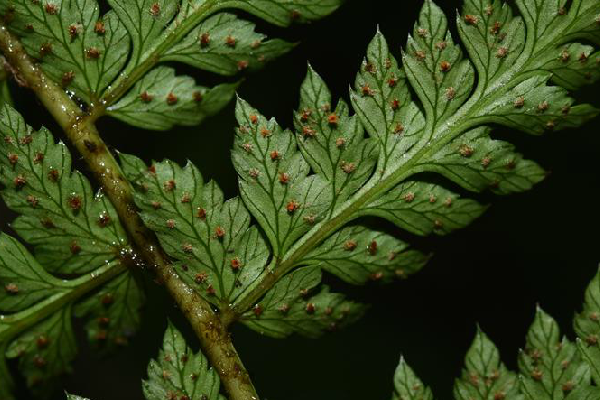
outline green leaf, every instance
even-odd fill
[[[226,400],[223,396],[219,394],[220,383],[219,376],[215,369],[211,368],[207,359],[201,352],[195,354],[187,345],[181,333],[169,322],[164,338],[163,346],[156,360],[151,360],[148,369],[148,380],[143,380],[143,389],[146,400],[162,400],[170,398],[182,398],[209,400]]]
[[[517,5],[522,14],[528,29],[528,39],[533,50],[544,50],[546,46],[556,43],[560,44],[580,39],[589,40],[600,44],[600,34],[596,20],[600,11],[600,4],[594,0],[574,0],[568,9],[566,0],[542,0],[538,1],[522,0],[517,0]]]
[[[352,227],[344,228],[330,237],[317,247],[302,260],[304,264],[318,266],[351,284],[363,284],[370,280],[374,281],[389,282],[396,278],[404,278],[419,271],[430,258],[420,252],[412,249],[404,242],[392,236],[382,232],[374,231],[360,225]]]
[[[568,400],[594,400],[600,398],[600,388],[591,386],[585,387],[580,387],[576,389],[572,392],[565,398]]]
[[[600,384],[600,350],[599,346],[600,330],[600,273],[597,273],[585,292],[585,299],[582,312],[576,315],[574,322],[574,328],[580,340],[578,340],[578,346],[585,360],[589,363],[593,380],[597,385]]]
[[[62,281],[47,273],[17,240],[0,232],[0,285],[4,289],[0,291],[0,301],[2,312],[16,312],[24,310],[49,297],[59,292],[62,285]]]
[[[458,29],[472,63],[451,36],[447,20],[441,9],[430,0],[426,0],[413,33],[409,38],[401,67],[390,52],[383,34],[376,32],[350,94],[352,107],[370,139],[366,139],[343,102],[333,111],[330,94],[320,77],[311,69],[303,85],[300,109],[295,116],[297,151],[288,134],[272,121],[267,121],[241,100],[238,105],[238,131],[233,152],[233,161],[239,176],[242,198],[267,235],[274,249],[274,261],[238,301],[240,313],[254,305],[277,280],[298,266],[327,239],[359,217],[372,216],[388,219],[402,229],[418,235],[444,234],[467,225],[487,208],[474,199],[464,198],[446,188],[447,183],[421,173],[437,173],[470,191],[477,192],[487,189],[502,194],[526,190],[544,178],[544,172],[537,164],[522,157],[509,143],[491,139],[489,125],[503,125],[534,134],[582,125],[599,112],[590,105],[577,105],[566,90],[584,84],[580,77],[566,87],[552,86],[552,78],[559,84],[573,75],[588,74],[591,48],[570,41],[581,39],[595,39],[600,30],[596,21],[600,6],[592,0],[520,0],[519,7],[523,13],[530,12],[526,19],[513,15],[513,9],[495,0],[488,2],[466,0],[463,15],[458,16]],[[292,202],[286,191],[314,182],[327,187],[326,196],[309,195],[309,206],[319,205],[318,211],[303,216],[310,227],[294,224],[283,208],[288,205],[296,212],[303,201]],[[566,45],[585,53],[580,66],[553,63]],[[377,168],[373,170],[375,151],[369,141],[377,142]],[[553,33],[540,37],[540,29],[550,29]],[[289,162],[298,173],[287,172]],[[418,103],[412,99],[412,92],[418,97]],[[596,79],[593,71],[588,82]]]
[[[232,160],[240,178],[241,196],[250,211],[266,233],[276,256],[282,255],[293,243],[316,223],[324,218],[331,200],[328,184],[318,175],[308,176],[311,167],[304,159],[291,132],[282,130],[274,119],[268,120],[243,100],[239,100],[236,109],[236,114],[239,125],[232,153]]]
[[[162,57],[162,61],[180,61],[201,69],[224,75],[234,75],[243,70],[252,70],[260,68],[267,62],[291,50],[294,45],[278,39],[265,41],[265,35],[254,32],[255,24],[241,19],[234,15],[226,13],[221,13],[209,18],[200,24],[193,30],[179,43],[166,51]]]
[[[509,371],[501,361],[498,349],[482,331],[478,330],[474,341],[466,356],[465,361],[466,367],[463,371],[461,379],[456,381],[454,389],[455,400],[495,400],[499,399],[516,400],[524,398],[519,393],[519,382],[515,373]]]
[[[278,39],[265,41],[266,36],[255,32],[255,25],[232,14],[219,12],[226,8],[239,8],[275,24],[286,26],[294,22],[310,22],[329,14],[339,7],[341,0],[276,0],[218,0],[109,0],[110,10],[102,15],[97,0],[49,1],[12,0],[0,3],[0,12],[11,31],[20,37],[27,53],[39,61],[45,73],[81,103],[87,103],[85,109],[96,117],[107,113],[131,125],[157,130],[167,130],[176,124],[197,125],[206,117],[213,115],[230,101],[237,84],[221,84],[211,90],[195,85],[191,77],[176,77],[171,69],[156,65],[162,62],[177,61],[224,75],[233,75],[243,70],[254,70],[291,49],[294,45]],[[7,89],[3,80],[0,89],[6,98]]]
[[[224,74],[234,74],[238,69],[255,68],[262,64],[262,59],[271,58],[290,49],[290,45],[280,40],[267,42],[257,48],[253,48],[253,42],[262,40],[264,36],[255,34],[253,24],[242,21],[228,14],[219,14],[208,19],[210,15],[225,8],[240,8],[277,25],[286,26],[294,21],[307,22],[324,17],[334,11],[340,4],[340,0],[319,1],[315,0],[287,0],[283,1],[263,0],[231,0],[221,1],[185,0],[181,1],[153,0],[108,0],[111,6],[121,19],[132,39],[132,54],[123,76],[118,82],[119,84],[129,79],[128,74],[143,70],[148,70],[161,60],[171,60],[182,61],[201,68]],[[209,35],[203,41],[201,35],[205,33]],[[240,63],[247,60],[248,64]],[[231,35],[231,40],[226,39]]]
[[[70,363],[77,351],[71,326],[72,310],[78,300],[97,287],[107,283],[107,288],[114,284],[112,279],[120,279],[128,276],[123,266],[116,262],[98,268],[91,273],[75,279],[60,279],[48,273],[27,251],[23,245],[4,234],[0,234],[0,349],[5,349],[0,355],[0,381],[11,382],[8,372],[2,365],[4,354],[10,358],[19,358],[19,370],[27,379],[27,383],[37,391],[43,392],[52,379],[70,370]],[[110,298],[95,296],[81,316],[91,318],[112,307],[121,308],[121,297],[125,292],[111,292]],[[137,318],[133,321],[111,320],[111,327],[116,330],[123,329],[122,324],[131,328],[130,335],[136,327]],[[120,343],[107,335],[96,339],[104,341],[104,347],[109,348]],[[132,296],[139,288],[130,286],[128,295]],[[137,313],[140,303],[133,305]]]
[[[367,48],[367,57],[363,62],[355,83],[355,89],[350,93],[353,107],[369,135],[377,140],[380,148],[378,166],[379,174],[384,174],[404,163],[405,154],[417,143],[425,125],[424,116],[412,99],[404,70],[400,69],[396,60],[390,52],[386,40],[379,30]]]
[[[525,24],[522,18],[513,16],[513,10],[510,5],[498,0],[483,2],[476,0],[465,0],[463,10],[463,18],[458,17],[457,22],[459,33],[479,76],[479,89],[487,88],[506,73],[511,73],[511,69],[517,61],[526,46],[526,35]]]
[[[587,69],[593,67],[587,58],[577,64],[568,62],[573,58],[569,53],[573,49],[589,55],[591,48],[567,42],[578,39],[590,39],[586,32],[599,31],[594,24],[600,7],[589,0],[575,1],[567,10],[565,1],[543,0],[536,2],[527,0],[517,2],[524,18],[513,16],[510,7],[504,6],[497,1],[490,5],[469,1],[465,7],[464,17],[458,20],[460,33],[481,77],[478,89],[473,98],[488,96],[490,92],[506,91],[504,96],[481,108],[477,115],[488,122],[502,124],[534,134],[540,134],[544,131],[578,126],[597,114],[597,110],[585,105],[572,106],[573,101],[562,88],[545,85],[554,73],[554,81],[568,89],[580,88],[584,83],[578,74],[588,75]],[[503,76],[517,83],[503,89],[499,87]],[[591,72],[589,83],[595,79]]]
[[[536,72],[534,76],[519,83],[496,102],[482,108],[478,116],[489,123],[494,123],[522,130],[527,133],[538,135],[549,131],[580,126],[597,115],[597,110],[589,105],[581,105],[573,106],[574,100],[568,97],[568,92],[563,88],[546,85],[552,76],[548,73]]]
[[[243,290],[249,286],[264,269],[269,255],[266,243],[256,227],[250,227],[250,216],[240,198],[224,201],[222,192],[214,181],[205,184],[198,169],[190,163],[183,168],[169,161],[153,164],[150,170],[135,156],[121,154],[121,160],[126,176],[143,190],[137,192],[136,201],[146,225],[156,232],[165,251],[177,262],[175,266],[182,279],[212,303],[232,304]]]
[[[2,13],[8,12],[11,16],[10,28],[22,37],[22,43],[29,54],[41,61],[42,69],[54,80],[88,103],[98,100],[110,84],[115,79],[127,60],[129,49],[129,39],[126,30],[113,11],[101,16],[98,3],[94,0],[84,0],[49,2],[32,2],[28,0],[16,0],[9,2],[3,2]]]
[[[553,74],[552,81],[568,90],[577,90],[589,84],[596,82],[600,79],[600,69],[598,68],[600,57],[600,52],[594,52],[594,47],[577,43],[571,43],[566,45],[556,51],[547,53],[548,57],[544,60],[540,62],[539,68],[547,71]]]
[[[413,370],[408,365],[403,357],[402,357],[395,373],[394,380],[395,391],[393,396],[393,400],[433,400],[434,398],[432,392],[428,387],[424,386],[420,379],[416,376]]]
[[[147,53],[151,51],[163,41],[161,37],[164,33],[166,28],[177,13],[180,1],[156,0],[109,0],[108,2],[123,24],[128,32],[132,42],[132,50],[130,59],[125,70],[126,74],[142,62],[147,55]]]
[[[475,79],[475,74],[470,62],[464,59],[459,46],[453,42],[451,35],[448,29],[448,22],[442,10],[430,0],[425,0],[418,22],[415,25],[413,36],[409,36],[407,43],[407,53],[403,54],[404,67],[409,81],[423,105],[428,123],[428,130],[440,125],[452,115],[470,95]]]
[[[71,313],[69,303],[44,318],[39,306],[44,303],[58,302],[72,289],[68,282],[54,277],[46,272],[17,240],[1,233],[0,240],[0,313],[9,312],[8,316],[1,315],[0,324],[0,349],[4,349],[0,361],[5,355],[10,358],[19,357],[19,369],[26,378],[29,386],[35,386],[69,370],[69,364],[75,354],[75,347],[71,325]],[[29,320],[36,319],[36,308],[40,319],[31,329],[23,330],[30,326]],[[8,371],[2,370],[0,380],[10,382]]]
[[[93,196],[89,181],[78,172],[71,170],[71,156],[66,146],[60,143],[56,144],[50,132],[44,129],[35,132],[14,109],[5,105],[0,114],[0,180],[5,188],[0,194],[10,208],[21,214],[11,226],[35,249],[35,259],[21,243],[5,235],[0,235],[0,351],[0,380],[2,387],[0,394],[11,390],[12,384],[4,363],[4,355],[19,358],[20,371],[35,390],[43,392],[52,378],[70,370],[70,362],[76,352],[71,323],[73,314],[85,318],[89,337],[104,350],[114,350],[115,346],[123,344],[137,330],[140,321],[139,312],[144,298],[141,286],[132,273],[127,272],[126,263],[131,251],[127,243],[127,237],[110,202],[101,195]]]
[[[184,76],[176,76],[175,71],[171,68],[161,66],[149,72],[145,77],[141,79],[129,93],[119,101],[107,109],[108,114],[131,125],[154,130],[167,130],[172,128],[176,125],[190,126],[197,125],[207,117],[214,115],[224,107],[232,98],[238,85],[237,83],[220,84],[211,89],[196,85],[192,77]]]
[[[26,378],[28,385],[35,389],[40,390],[39,384],[44,381],[70,371],[70,363],[76,355],[76,348],[74,335],[71,325],[71,306],[66,306],[38,324],[33,328],[17,337],[8,348],[6,354],[8,358],[19,358],[19,369]]]
[[[108,0],[110,4],[125,25],[133,41],[133,55],[125,71],[129,71],[146,61],[153,53],[160,58],[165,54],[167,59],[173,59],[173,55],[186,48],[198,39],[198,33],[211,33],[211,44],[215,43],[226,29],[227,35],[239,32],[236,48],[254,50],[246,47],[265,36],[253,34],[254,25],[240,20],[229,14],[219,14],[201,22],[207,15],[222,8],[238,8],[253,14],[271,23],[283,26],[289,25],[293,22],[307,22],[321,18],[335,11],[340,6],[341,0],[283,0],[232,0],[207,2],[200,0],[169,1],[163,0]],[[224,72],[222,68],[231,69],[222,64],[225,58],[216,56],[219,50],[212,46],[207,46],[206,55],[195,55],[193,63],[187,56],[185,60],[175,57],[179,61],[189,62],[201,68],[213,65],[209,70],[218,68],[220,73]],[[265,55],[270,53],[274,55],[290,49],[289,45],[281,41],[265,42]],[[214,67],[214,60],[221,58],[218,67]],[[228,50],[220,45],[221,50]]]
[[[475,201],[468,199],[461,199],[460,196],[438,185],[415,181],[406,181],[379,199],[374,201],[358,211],[358,215],[368,215],[381,217],[389,220],[401,228],[419,235],[428,235],[432,233],[441,234],[446,234],[453,230],[467,226],[473,220],[478,217],[485,211],[485,207]]]
[[[538,308],[534,321],[527,335],[526,347],[519,357],[519,367],[521,374],[522,387],[527,399],[532,400],[558,400],[566,398],[567,394],[578,387],[587,387],[590,383],[590,369],[588,364],[582,360],[576,345],[564,338],[561,340],[558,324],[547,314]]]
[[[85,320],[85,327],[89,341],[97,348],[105,352],[112,351],[117,347],[127,345],[129,340],[134,336],[141,324],[141,317],[140,310],[145,302],[145,291],[139,274],[129,272],[120,275],[108,282],[79,303],[75,304],[74,315]]]
[[[327,287],[322,287],[320,292],[312,294],[312,290],[319,286],[321,279],[321,273],[319,267],[303,267],[283,277],[252,310],[244,313],[240,321],[250,328],[264,335],[276,338],[284,338],[294,333],[313,338],[320,336],[326,331],[333,331],[351,324],[361,317],[365,310],[365,305],[345,300],[345,296],[335,293],[330,293]]]
[[[313,170],[317,174],[330,185],[331,210],[335,205],[344,201],[367,181],[371,175],[375,166],[378,148],[374,139],[365,139],[363,129],[356,116],[349,116],[349,109],[346,103],[341,100],[336,108],[332,110],[331,93],[319,75],[309,66],[308,73],[301,88],[300,107],[295,119],[295,124],[298,145],[304,158]]]
[[[114,206],[101,194],[93,194],[89,181],[78,171],[71,172],[71,156],[66,146],[61,143],[56,144],[50,132],[43,128],[36,132],[25,124],[21,116],[13,108],[5,107],[0,113],[0,181],[6,188],[0,193],[9,208],[21,214],[12,225],[16,232],[35,248],[36,257],[50,271],[63,274],[85,273],[119,258],[121,250],[127,247],[127,236],[120,224]]]
[[[537,183],[544,179],[545,171],[533,161],[523,159],[521,154],[514,152],[514,146],[507,142],[490,139],[490,129],[486,127],[481,127],[467,132],[460,137],[455,139],[428,160],[421,163],[420,167],[425,171],[437,172],[468,190],[475,191],[481,191],[489,189],[498,194],[504,194],[529,190]]]

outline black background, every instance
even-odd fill
[[[344,290],[356,299],[371,302],[372,309],[360,323],[316,341],[295,337],[283,341],[264,338],[240,326],[233,329],[234,341],[264,400],[326,399],[357,400],[390,398],[394,369],[402,353],[427,385],[432,385],[438,399],[450,399],[453,381],[460,373],[463,358],[479,324],[499,346],[503,360],[514,369],[518,349],[522,346],[537,303],[556,318],[564,332],[572,337],[572,315],[581,305],[584,288],[597,270],[600,254],[597,232],[600,222],[599,194],[600,182],[598,119],[583,128],[534,137],[504,128],[495,129],[495,135],[517,144],[520,150],[552,172],[547,180],[528,193],[499,198],[489,195],[478,195],[483,202],[494,202],[489,211],[468,228],[446,237],[415,240],[423,249],[435,251],[435,256],[423,272],[403,282],[382,286],[374,284],[352,289],[331,279],[337,290]],[[291,127],[292,111],[297,107],[298,89],[305,73],[307,59],[326,80],[335,96],[347,99],[348,87],[353,81],[367,46],[379,25],[397,58],[423,1],[398,1],[351,0],[338,13],[316,24],[283,30],[258,21],[260,31],[302,43],[291,53],[268,65],[266,69],[248,76],[238,93],[268,116],[275,116],[282,125]],[[166,293],[148,277],[149,298],[140,332],[132,344],[110,358],[98,359],[82,340],[73,373],[64,379],[63,389],[98,400],[119,399],[142,400],[140,383],[149,359],[157,354],[168,315],[196,343],[186,324]],[[164,133],[146,132],[103,118],[98,126],[112,148],[137,154],[146,159],[193,160],[207,179],[216,179],[229,197],[237,195],[237,181],[229,156],[235,123],[232,105],[200,127],[180,128]],[[47,125],[60,137],[60,131],[27,91],[19,89],[17,106],[33,126]],[[577,95],[600,107],[599,84]],[[181,67],[205,85],[218,82],[214,76]],[[13,215],[0,204],[0,227],[6,231]],[[452,20],[460,0],[444,1],[443,6]],[[395,230],[380,221],[378,228]],[[18,398],[28,399],[26,390]],[[53,398],[63,399],[59,390]]]

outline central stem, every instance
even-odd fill
[[[72,101],[58,85],[47,78],[41,69],[29,57],[18,40],[10,34],[6,26],[0,23],[0,49],[10,64],[33,91],[63,129],[68,139],[80,153],[89,168],[117,210],[121,222],[127,231],[143,261],[154,269],[159,279],[169,291],[192,326],[201,343],[201,348],[218,372],[231,400],[256,400],[258,397],[247,373],[232,343],[227,329],[209,304],[179,278],[153,232],[146,227],[139,216],[133,198],[133,190],[130,183],[123,175],[117,162],[100,137],[95,126]]]

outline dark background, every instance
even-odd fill
[[[450,399],[453,381],[460,373],[463,358],[478,325],[498,344],[504,361],[514,369],[518,349],[524,345],[524,337],[538,303],[556,318],[564,332],[572,337],[571,320],[582,301],[583,290],[596,271],[600,256],[597,230],[600,225],[599,191],[600,183],[598,120],[580,129],[557,132],[539,138],[499,127],[495,135],[517,144],[521,152],[553,172],[547,180],[528,193],[499,198],[483,194],[480,199],[493,202],[491,209],[471,226],[447,237],[416,240],[423,249],[435,251],[435,256],[423,272],[403,282],[382,286],[374,284],[361,288],[348,288],[338,283],[335,288],[347,291],[353,298],[373,304],[364,320],[344,331],[314,341],[296,337],[281,341],[265,338],[240,326],[234,329],[234,341],[264,400],[325,399],[348,400],[389,399],[394,369],[402,353],[427,385],[432,385],[438,399]],[[326,80],[335,96],[347,99],[348,87],[353,81],[367,47],[379,24],[397,58],[423,1],[391,1],[351,0],[338,13],[314,25],[282,30],[258,21],[260,31],[302,43],[290,54],[268,65],[266,69],[249,76],[238,92],[267,116],[275,116],[282,125],[291,127],[292,111],[297,107],[298,89],[305,73],[307,59]],[[149,298],[140,332],[132,344],[111,358],[99,359],[81,342],[81,353],[74,365],[75,373],[64,380],[64,389],[98,400],[119,399],[142,400],[140,380],[145,377],[146,364],[160,346],[167,315],[195,342],[186,324],[164,290],[148,278]],[[235,123],[232,105],[200,127],[180,128],[165,133],[145,132],[103,118],[99,125],[106,141],[115,149],[138,154],[147,160],[167,158],[182,162],[190,158],[203,172],[205,179],[216,179],[229,197],[237,195],[237,181],[229,156]],[[18,108],[36,128],[43,124],[61,136],[51,118],[44,113],[28,91],[17,92]],[[599,84],[577,96],[600,107]],[[183,68],[204,84],[216,83],[215,76]],[[0,227],[6,231],[13,216],[0,204]],[[447,14],[453,17],[460,0],[443,1]],[[394,230],[383,222],[378,228]],[[24,390],[18,398],[29,398]],[[53,398],[64,399],[59,391]]]

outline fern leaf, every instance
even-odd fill
[[[242,9],[275,24],[286,26],[294,22],[307,22],[324,17],[340,6],[340,0],[315,1],[283,0],[238,1],[160,0],[109,0],[111,9],[102,15],[97,0],[56,1],[0,0],[0,12],[10,29],[20,37],[28,54],[41,62],[42,69],[56,82],[72,94],[97,116],[105,113],[132,125],[155,130],[166,130],[175,125],[196,125],[225,106],[232,96],[237,84],[223,84],[210,89],[197,86],[189,76],[176,77],[171,69],[156,65],[164,62],[178,61],[222,75],[234,75],[242,71],[259,69],[268,61],[290,50],[294,45],[281,40],[265,40],[267,36],[254,32],[255,24],[220,11],[227,8]]]
[[[71,326],[71,313],[72,303],[86,293],[90,287],[109,280],[123,270],[119,265],[111,264],[99,268],[94,275],[87,275],[71,280],[63,280],[51,275],[29,254],[25,248],[14,239],[2,233],[0,237],[0,284],[2,288],[2,305],[1,312],[9,312],[0,320],[0,347],[5,350],[0,356],[0,361],[6,357],[19,359],[19,369],[27,379],[27,383],[38,390],[43,390],[42,383],[46,383],[52,378],[70,370],[69,364],[76,352],[75,343]],[[10,376],[2,374],[2,380],[10,382]],[[102,305],[97,299],[97,307]],[[7,373],[4,367],[2,372]]]
[[[598,345],[600,336],[600,272],[594,278],[588,287],[585,294],[585,300],[583,306],[583,311],[577,315],[574,320],[574,328],[579,338],[578,345],[585,360],[590,364],[592,377],[597,386],[600,382],[600,350]]]
[[[269,254],[264,240],[256,228],[250,226],[250,215],[239,198],[224,201],[222,192],[214,182],[205,183],[198,169],[190,163],[183,168],[172,162],[156,163],[149,170],[141,160],[134,156],[120,154],[125,175],[142,190],[138,191],[136,201],[146,225],[155,231],[166,252],[177,261],[175,265],[182,279],[212,303],[229,304],[234,303],[238,295],[251,284],[264,269]]]
[[[576,389],[567,395],[566,398],[568,400],[591,400],[598,399],[600,395],[600,388],[591,386],[586,386],[588,387],[583,387]]]
[[[126,73],[132,70],[141,63],[153,49],[161,44],[165,40],[161,37],[165,32],[165,28],[170,26],[170,23],[178,12],[179,1],[153,0],[136,0],[132,1],[120,0],[110,0],[109,4],[122,22],[131,38],[132,46],[131,58],[125,70]]]
[[[1,1],[1,13],[10,15],[10,25],[22,38],[23,45],[31,56],[41,61],[43,70],[53,79],[88,103],[97,101],[117,75],[126,62],[129,50],[129,39],[126,30],[113,11],[101,16],[96,2],[87,0],[47,2],[33,2],[27,0]]]
[[[330,293],[327,287],[322,287],[321,291],[315,294],[310,293],[321,283],[321,273],[319,268],[311,267],[303,267],[286,276],[269,291],[265,298],[255,306],[253,310],[247,312],[241,317],[241,321],[247,326],[259,332],[264,335],[276,338],[283,338],[295,332],[307,337],[314,338],[320,336],[323,332],[336,330],[354,322],[361,317],[365,310],[365,306],[361,304],[347,301],[343,295],[335,293]]]
[[[257,227],[250,225],[250,215],[241,199],[236,198],[224,201],[222,192],[214,182],[204,183],[200,172],[190,162],[183,168],[172,162],[155,163],[149,168],[136,156],[120,154],[121,164],[126,175],[136,186],[136,203],[147,226],[156,232],[161,244],[170,257],[176,261],[174,265],[180,277],[208,301],[220,307],[235,306],[240,294],[255,284],[258,277],[265,270],[270,255],[266,242]],[[318,293],[311,293],[321,282],[320,268],[307,267],[285,277],[261,303],[240,318],[246,325],[266,335],[279,338],[287,336],[295,332],[310,337],[317,337],[325,331],[340,328],[355,321],[364,311],[364,306],[346,300],[343,295],[330,292],[324,285]],[[401,268],[419,268],[407,262],[411,260],[422,263],[424,256],[416,252],[405,251],[407,258],[395,262],[389,258],[392,251],[404,252],[406,245],[388,236],[381,250],[389,253],[384,256],[386,266],[399,276]],[[378,274],[381,268],[374,264],[372,274]],[[354,279],[359,279],[364,272],[360,270],[355,273]]]
[[[512,9],[499,1],[487,3],[466,0],[462,16],[458,17],[460,35],[468,54],[464,54],[450,33],[445,15],[431,0],[426,1],[399,64],[389,50],[384,35],[378,31],[368,48],[367,54],[350,95],[355,117],[342,101],[334,110],[329,91],[319,76],[310,68],[302,89],[300,107],[295,117],[296,135],[280,128],[274,120],[268,120],[242,100],[238,102],[237,116],[239,124],[232,154],[233,162],[239,176],[241,196],[269,239],[275,260],[239,302],[244,308],[259,300],[273,282],[295,267],[312,263],[312,253],[323,254],[332,248],[325,240],[347,224],[363,216],[373,216],[387,219],[401,228],[417,235],[444,234],[465,226],[484,212],[487,206],[449,190],[446,182],[428,183],[420,173],[437,173],[472,193],[488,190],[501,194],[525,191],[544,178],[543,169],[514,150],[511,144],[491,138],[489,125],[496,124],[534,134],[578,126],[599,113],[589,105],[576,105],[565,88],[552,85],[570,76],[584,74],[586,83],[592,82],[596,75],[582,72],[592,68],[591,49],[571,41],[596,38],[600,28],[595,21],[600,9],[596,1],[581,1],[556,7],[557,2],[523,0],[517,5],[523,14],[535,9],[541,17],[533,19],[513,15]],[[580,66],[561,60],[559,66],[549,54],[559,56],[565,45],[582,51]],[[552,31],[551,39],[539,37],[540,24]],[[570,88],[579,87],[582,82],[575,80]],[[355,282],[363,283],[365,274]]]
[[[215,400],[226,400],[223,396],[219,394],[220,383],[219,376],[216,370],[211,368],[208,361],[200,351],[196,354],[189,348],[180,332],[169,322],[164,338],[163,346],[157,359],[151,361],[148,367],[148,380],[143,381],[143,389],[146,400],[161,400],[169,398],[181,398]]]
[[[357,117],[349,115],[349,106],[341,100],[336,108],[332,108],[331,93],[319,75],[310,67],[301,88],[299,112],[295,116],[295,127],[298,134],[298,145],[304,158],[314,172],[329,184],[333,206],[346,200],[357,190],[364,185],[374,170],[378,154],[378,148],[374,139],[370,138],[364,138],[364,130]]]
[[[498,349],[482,331],[478,330],[477,334],[473,343],[467,354],[465,361],[466,367],[460,380],[457,380],[454,389],[454,396],[456,400],[495,400],[499,399],[512,400],[522,399],[524,397],[519,394],[519,382],[516,374],[507,370],[505,366],[501,361]]]
[[[102,351],[112,350],[116,347],[120,347],[128,344],[129,340],[138,330],[141,324],[141,316],[140,309],[145,302],[145,293],[141,277],[132,272],[128,272],[119,275],[96,290],[92,292],[90,296],[75,304],[73,308],[74,315],[84,321],[89,341]],[[97,302],[102,303],[100,307]]]
[[[456,229],[465,227],[485,211],[485,207],[471,199],[460,199],[458,195],[438,185],[416,181],[406,181],[379,199],[370,203],[358,212],[358,216],[369,215],[381,217],[389,220],[401,228],[420,235],[428,235],[433,233],[444,234]]]
[[[331,192],[326,181],[319,175],[308,175],[311,169],[299,150],[291,132],[283,130],[274,119],[268,120],[243,100],[239,100],[236,109],[236,115],[240,126],[237,131],[232,157],[234,165],[240,177],[240,187],[241,195],[251,212],[265,231],[276,256],[282,256],[290,246],[316,223],[324,219],[331,199]]]
[[[207,117],[214,115],[228,103],[233,96],[238,84],[220,84],[211,89],[196,85],[191,77],[175,75],[175,71],[171,68],[160,66],[150,72],[136,84],[130,92],[115,104],[106,109],[108,114],[131,125],[156,130],[167,130],[172,128],[176,125],[191,126],[199,124]]]
[[[224,75],[234,75],[243,70],[252,70],[260,68],[263,64],[291,50],[294,45],[278,39],[265,41],[266,36],[255,32],[255,25],[250,22],[243,20],[232,14],[222,13],[211,17],[200,24],[193,30],[177,45],[165,52],[162,58],[165,61],[179,61],[201,69]]]
[[[412,369],[408,365],[403,357],[402,357],[395,373],[394,379],[395,391],[393,396],[393,400],[433,400],[434,398],[430,389],[423,385],[422,381],[417,377]]]
[[[117,214],[111,203],[102,194],[94,195],[88,179],[77,171],[71,172],[71,157],[66,145],[55,142],[50,132],[43,128],[37,132],[27,126],[22,118],[13,108],[5,107],[0,115],[0,134],[3,140],[0,144],[0,180],[7,189],[2,192],[2,196],[8,207],[21,214],[12,225],[16,232],[35,247],[36,258],[47,268],[55,273],[68,274],[89,272],[106,262],[111,262],[119,258],[119,249],[127,247],[127,235],[118,222]]]
[[[71,156],[65,145],[56,142],[48,130],[33,131],[13,108],[5,107],[0,114],[0,180],[5,188],[0,194],[10,208],[21,214],[12,225],[16,232],[35,249],[35,258],[17,241],[5,235],[0,236],[0,339],[1,357],[19,357],[20,370],[30,384],[41,390],[51,378],[69,370],[69,363],[76,353],[71,324],[72,315],[80,316],[85,322],[90,341],[101,350],[110,350],[119,345],[123,345],[139,326],[139,310],[144,301],[144,293],[136,277],[126,270],[126,258],[130,250],[125,232],[118,220],[114,208],[101,194],[94,195],[87,179],[78,172],[71,170]],[[0,381],[10,381],[7,371],[2,364]],[[8,391],[9,383],[2,390]]]
[[[140,71],[147,71],[159,61],[180,61],[202,69],[225,75],[232,75],[240,71],[258,68],[266,61],[292,49],[288,43],[278,40],[262,43],[264,35],[254,33],[254,25],[229,14],[223,13],[205,19],[222,8],[241,8],[270,22],[284,26],[289,24],[293,16],[302,23],[320,18],[334,11],[339,5],[339,0],[331,0],[321,5],[316,1],[301,2],[296,0],[276,1],[218,1],[203,2],[195,0],[171,1],[137,0],[133,3],[122,0],[110,0],[110,4],[123,22],[132,39],[132,54],[121,78],[114,83],[117,92],[121,86],[127,86],[130,75],[136,75]],[[183,119],[183,125],[200,123],[202,117],[170,115],[168,109],[153,115],[151,119],[135,118],[135,125],[150,129],[164,130]],[[212,89],[217,92],[211,102],[207,99],[206,111],[199,110],[200,114],[212,115],[228,102],[227,96],[235,89],[232,85]],[[129,124],[134,114],[144,109],[139,103],[137,108],[129,108],[129,118],[123,118],[121,113],[113,114]],[[127,105],[142,92],[134,88],[125,101]],[[182,98],[193,99],[195,93],[187,91],[181,94]],[[116,96],[108,94],[106,100],[110,105]],[[286,10],[288,15],[282,15]]]
[[[527,336],[526,349],[520,353],[519,366],[522,376],[523,391],[529,400],[560,399],[566,398],[566,395],[574,389],[581,386],[590,386],[590,368],[582,359],[575,345],[566,339],[561,340],[558,324],[547,314],[538,308],[534,321]]]
[[[74,335],[71,324],[71,308],[69,305],[53,314],[30,330],[16,338],[8,348],[6,354],[7,358],[19,358],[19,370],[26,378],[28,384],[38,390],[35,386],[42,382],[66,372],[70,371],[70,363],[76,354],[76,348]]]
[[[308,254],[304,261],[308,265],[316,265],[350,283],[359,285],[372,281],[389,282],[395,278],[404,278],[419,271],[430,258],[419,251],[410,248],[408,244],[394,237],[383,232],[374,231],[359,225],[341,229],[329,238],[321,245]]]
[[[491,139],[490,135],[491,131],[488,127],[481,127],[466,132],[461,138],[455,139],[433,156],[430,161],[421,164],[423,168],[429,171],[437,172],[468,190],[476,192],[483,191],[488,189],[497,194],[506,194],[528,190],[544,179],[545,171],[534,162],[524,159],[522,155],[514,151],[514,146],[507,142]],[[472,154],[466,157],[470,149],[474,150]]]
[[[363,216],[381,217],[416,235],[444,234],[465,226],[484,212],[487,206],[446,188],[447,184],[426,182],[420,172],[434,172],[470,191],[479,192],[488,189],[500,194],[524,191],[543,179],[544,171],[535,163],[525,159],[508,143],[491,139],[489,124],[502,124],[536,134],[577,125],[598,114],[590,105],[574,105],[565,88],[548,84],[558,66],[547,63],[549,54],[570,43],[561,36],[546,42],[532,34],[538,28],[530,21],[513,15],[511,9],[497,1],[487,7],[469,0],[457,23],[471,62],[450,36],[447,20],[438,6],[427,0],[403,55],[403,66],[397,63],[380,31],[374,37],[350,95],[355,116],[343,100],[334,108],[331,93],[319,75],[310,68],[302,86],[300,104],[294,119],[295,133],[281,128],[274,119],[268,119],[240,98],[235,112],[239,124],[231,157],[239,178],[240,196],[245,206],[239,219],[245,222],[251,214],[264,232],[270,249],[260,244],[261,262],[271,260],[269,265],[250,264],[251,275],[239,282],[228,266],[224,248],[212,247],[213,239],[193,227],[204,224],[213,231],[216,226],[193,217],[199,208],[210,208],[191,192],[204,186],[193,166],[180,167],[167,163],[149,172],[141,161],[121,160],[131,179],[138,180],[138,204],[151,228],[156,231],[171,256],[179,262],[182,277],[200,292],[212,302],[225,307],[232,303],[235,311],[256,326],[259,331],[282,337],[292,331],[281,312],[268,328],[256,307],[263,307],[267,316],[278,314],[261,303],[276,295],[273,285],[296,267],[317,266],[356,284],[413,273],[423,267],[426,257],[393,237],[356,225],[344,228],[349,223]],[[572,24],[562,25],[557,19],[547,22],[572,40],[593,37],[592,10],[599,10],[598,5],[574,2],[566,12]],[[563,62],[559,75],[580,74],[580,68]],[[547,2],[525,2],[547,14]],[[239,248],[229,249],[230,255],[244,253],[244,244]],[[187,191],[193,202],[180,204]]]

